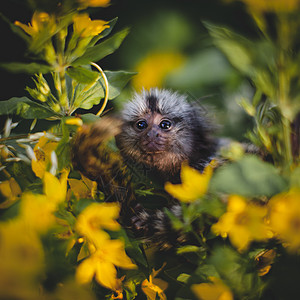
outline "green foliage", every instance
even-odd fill
[[[276,93],[274,87],[274,83],[276,84],[277,80],[275,71],[276,67],[275,63],[276,49],[272,43],[270,43],[266,40],[252,41],[234,32],[227,28],[216,26],[210,23],[204,23],[213,39],[214,42],[218,48],[222,50],[227,57],[230,63],[239,71],[253,80],[257,88],[263,91],[269,98],[274,98]]]
[[[87,69],[82,67],[69,67],[66,72],[70,77],[80,83],[85,84],[90,84],[95,83],[95,81],[99,78],[99,74],[98,73]]]
[[[263,284],[261,279],[255,271],[255,266],[253,262],[246,256],[241,256],[235,251],[229,248],[225,247],[220,247],[215,250],[209,260],[209,261],[214,267],[217,272],[220,276],[229,286],[233,287],[234,292],[239,298],[254,299],[258,299],[260,295]]]
[[[17,63],[11,62],[13,63],[2,63],[1,62],[0,67],[5,69],[11,72],[20,73],[25,73],[32,74],[41,73],[43,74],[48,73],[51,71],[51,67],[47,65],[43,64],[35,63]]]
[[[60,114],[58,114],[53,111],[48,107],[37,102],[33,101],[26,97],[16,98],[18,97],[14,97],[8,100],[2,101],[1,100],[0,114],[3,115],[17,115],[25,119],[36,119],[34,118],[42,119],[46,119],[54,116],[58,116]]]
[[[229,194],[236,194],[248,197],[259,197],[264,195],[269,197],[282,191],[287,189],[287,185],[284,179],[278,173],[276,168],[268,163],[262,161],[258,158],[254,156],[246,156],[240,160],[229,165],[220,168],[216,173],[211,183],[211,189],[218,192]]]
[[[107,56],[108,55],[112,54],[116,49],[118,49],[122,42],[128,34],[129,33],[129,29],[125,29],[117,33],[103,42],[93,47],[91,47],[87,48],[85,53],[79,58],[75,60],[71,65],[76,66],[88,64],[92,61],[98,61]]]
[[[91,83],[91,87],[87,89],[87,84],[81,83],[77,84],[74,90],[73,106],[77,108],[89,109],[100,102],[101,98],[103,98],[106,92],[105,90],[104,83],[102,77],[98,81],[93,84],[93,82]],[[109,84],[109,88],[108,99],[112,99],[116,98],[124,87],[132,77],[135,73],[131,72],[119,71],[104,71],[106,76]],[[77,73],[79,77],[80,76],[77,72]],[[95,74],[95,72],[92,73]]]

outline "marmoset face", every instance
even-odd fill
[[[145,153],[157,153],[162,152],[168,150],[169,138],[171,134],[172,128],[175,124],[172,124],[172,120],[166,118],[160,114],[155,112],[151,113],[145,115],[134,124],[136,130],[139,136],[141,150],[142,148]]]
[[[192,133],[189,129],[189,115],[191,107],[181,95],[164,90],[160,90],[154,89],[136,96],[133,100],[126,105],[123,111],[122,116],[124,123],[121,132],[116,138],[118,146],[123,156],[130,159],[135,162],[141,163],[162,172],[169,172],[173,173],[177,172],[183,161],[188,159],[192,151],[193,143]]]

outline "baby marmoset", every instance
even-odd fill
[[[89,178],[98,182],[99,189],[107,193],[108,198],[114,195],[114,201],[120,201],[122,206],[121,213],[121,221],[132,229],[143,240],[157,243],[162,247],[171,244],[175,245],[184,240],[180,233],[170,234],[172,227],[169,219],[161,208],[149,210],[140,204],[132,189],[132,176],[129,169],[142,166],[151,179],[159,183],[163,187],[165,182],[179,183],[181,164],[186,161],[191,166],[202,171],[214,155],[216,150],[216,143],[211,134],[211,126],[203,109],[187,101],[186,96],[167,90],[152,89],[135,95],[132,100],[125,105],[119,119],[111,121],[100,120],[90,128],[85,128],[76,136],[74,144],[74,166]],[[115,134],[116,144],[120,151],[121,157],[108,150],[104,142],[107,136]],[[181,208],[176,199],[172,199],[166,206],[174,214],[180,218]]]

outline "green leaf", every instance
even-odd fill
[[[0,63],[0,67],[11,72],[16,73],[25,73],[29,74],[42,73],[42,74],[49,73],[51,70],[52,72],[52,67],[44,64],[32,63],[24,63],[13,62],[9,63]]]
[[[220,276],[221,280],[232,290],[237,297],[237,299],[260,299],[259,295],[262,289],[264,284],[258,275],[255,269],[255,265],[253,261],[249,259],[249,257],[240,255],[239,253],[228,247],[219,247],[212,250],[212,255],[208,261],[208,263],[213,265]]]
[[[95,46],[91,47],[88,48],[84,55],[83,55],[77,59],[71,64],[74,66],[76,66],[88,64],[91,62],[96,62],[100,60],[108,55],[112,53],[117,49],[118,49],[121,44],[129,32],[128,28],[125,29],[117,33],[103,42]]]
[[[90,84],[94,82],[98,79],[99,75],[99,73],[80,66],[78,67],[69,67],[66,72],[71,78],[76,80],[77,82],[85,84]]]
[[[55,151],[58,159],[58,169],[61,170],[67,167],[71,164],[71,151],[70,138],[69,140],[70,133],[64,119],[62,119],[61,123],[63,136],[62,137]]]
[[[91,113],[86,113],[88,114],[81,115],[81,118],[84,124],[90,124],[95,122],[99,120],[100,119],[99,116],[97,116]]]
[[[261,39],[253,41],[244,37],[244,36],[238,34],[227,28],[217,26],[207,22],[203,22],[212,37],[215,44],[226,56],[229,61],[238,71],[247,76],[255,83],[256,87],[260,89],[272,99],[275,95],[276,88],[277,76],[277,70],[276,61],[278,52],[276,46],[268,40]]]
[[[79,84],[76,86],[74,98],[74,108],[78,108],[89,109],[95,105],[99,104],[101,99],[104,98],[105,93],[104,92],[104,82],[102,76],[91,88],[85,91],[86,85],[84,84]],[[109,94],[108,99],[113,99],[119,95],[124,87],[132,77],[137,73],[132,72],[120,71],[104,71],[107,78],[109,86]]]
[[[183,273],[181,274],[177,277],[177,281],[181,282],[186,284],[191,276],[190,274]]]
[[[242,36],[237,34],[226,28],[214,25],[205,21],[204,24],[208,30],[213,39],[213,40],[217,47],[221,49],[233,66],[243,73],[248,75],[252,75],[252,59],[251,55],[249,51],[250,43],[247,39]]]
[[[122,90],[133,76],[137,74],[136,72],[118,71],[104,71],[105,74],[109,83],[109,94],[108,99],[110,99],[110,100],[115,98],[120,94]],[[101,77],[100,81],[103,82],[103,80]]]
[[[294,187],[300,188],[300,166],[298,167],[296,167],[292,172],[290,178],[290,184],[293,188]]]
[[[217,197],[210,197],[206,198],[206,197],[199,202],[195,202],[191,204],[188,208],[191,207],[191,209],[193,209],[195,215],[206,213],[217,218],[218,218],[222,215],[223,215],[226,210],[226,205]]]
[[[0,115],[18,115],[23,118],[26,119],[44,119],[59,115],[54,112],[47,107],[43,105],[33,101],[26,97],[17,98],[19,97],[14,97],[8,100],[2,101],[1,100],[0,111]]]
[[[202,264],[204,265],[199,265],[196,271],[195,270],[195,274],[201,281],[205,281],[210,277],[219,277],[219,275],[216,270],[216,269],[213,265],[209,264]]]
[[[90,109],[91,108],[95,105],[99,104],[101,100],[104,96],[104,93],[103,88],[99,81],[98,81],[87,90],[85,92],[85,89],[87,85],[83,84],[78,84],[75,89],[73,103],[73,109],[75,110],[78,108]]]
[[[263,196],[271,196],[278,193],[287,188],[287,185],[285,181],[278,173],[276,169],[273,165],[262,161],[257,157],[250,155],[248,155],[238,161],[224,166],[217,170],[211,182],[211,189],[215,191],[230,194],[236,194],[248,197]]]
[[[64,206],[62,205],[59,209],[59,210],[54,213],[55,216],[61,219],[66,220],[69,225],[73,227],[75,224],[77,220],[76,219],[72,213],[66,210]]]

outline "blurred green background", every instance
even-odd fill
[[[209,114],[215,117],[216,123],[219,124],[218,135],[226,136],[239,140],[245,140],[244,135],[253,125],[238,103],[243,97],[252,98],[253,90],[249,82],[234,70],[224,56],[213,44],[206,30],[203,22],[210,22],[230,27],[246,36],[253,37],[257,35],[256,28],[241,2],[229,3],[223,1],[209,0],[166,0],[162,1],[130,0],[114,0],[108,8],[92,8],[88,10],[92,19],[100,19],[109,20],[115,17],[119,18],[118,23],[112,32],[116,32],[125,27],[131,27],[130,33],[118,51],[98,63],[105,70],[125,70],[138,72],[138,74],[124,90],[120,96],[111,102],[110,106],[117,110],[131,95],[134,90],[156,86],[177,90],[188,95],[190,99],[206,106]],[[54,9],[59,1],[35,0],[9,0],[2,4],[0,9],[2,14],[12,21],[18,20],[24,23],[30,22],[32,14],[35,9],[47,11]],[[0,25],[2,35],[0,62],[27,61],[31,58],[26,57],[26,45],[20,38],[12,33],[7,23],[1,20]],[[31,86],[32,82],[29,75],[19,74],[12,74],[0,69],[1,81],[1,93],[0,100],[6,100],[12,97],[25,95],[25,85]]]

